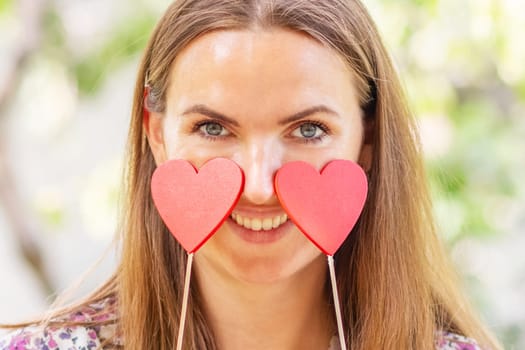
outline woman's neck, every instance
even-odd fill
[[[270,283],[257,283],[241,281],[224,274],[203,262],[195,267],[195,274],[204,303],[205,311],[220,348],[229,350],[262,349],[288,350],[295,349],[327,350],[334,331],[331,308],[324,294],[324,286],[326,279],[326,264],[322,256],[309,266],[286,279]]]

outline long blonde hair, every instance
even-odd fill
[[[452,331],[475,338],[483,346],[495,349],[500,348],[472,313],[458,288],[458,280],[449,264],[436,234],[414,120],[407,106],[395,71],[372,20],[363,5],[357,0],[179,0],[171,5],[157,25],[148,43],[139,69],[135,90],[129,139],[125,205],[121,230],[122,258],[116,273],[106,285],[82,304],[111,295],[116,296],[119,312],[117,324],[126,348],[168,350],[174,347],[179,321],[186,253],[166,229],[152,203],[150,192],[150,178],[156,166],[143,129],[144,108],[163,112],[171,65],[183,48],[196,37],[215,30],[266,28],[285,28],[306,33],[342,56],[355,75],[360,101],[369,130],[368,140],[373,146],[372,166],[369,172],[370,192],[364,211],[354,230],[335,256],[338,282],[348,346],[353,349],[432,349],[438,330]],[[185,337],[185,349],[217,349],[213,333],[208,324],[196,284],[192,282]],[[150,89],[146,104],[144,100],[145,85]]]

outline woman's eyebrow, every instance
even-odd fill
[[[333,110],[324,105],[317,105],[319,106],[314,106],[306,109],[302,111],[296,113],[279,121],[279,125],[283,125],[288,124],[306,117],[313,114],[319,113],[323,113],[337,117],[340,115]]]
[[[184,115],[195,113],[205,115],[211,118],[220,120],[224,122],[238,127],[240,125],[235,119],[228,117],[223,114],[213,110],[210,108],[202,104],[197,104],[190,107],[181,114]],[[291,115],[279,121],[278,125],[285,125],[313,114],[320,113],[325,113],[336,117],[340,116],[333,110],[324,105],[319,105],[308,108],[304,110]]]
[[[202,104],[198,104],[190,107],[183,112],[182,115],[192,114],[193,113],[205,115],[211,118],[216,119],[217,119],[226,123],[239,127],[239,123],[235,120],[220,113],[211,109],[208,107]]]

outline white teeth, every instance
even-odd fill
[[[279,216],[277,216],[273,218],[272,223],[272,228],[278,228],[276,227],[280,226],[281,222],[281,217]]]
[[[237,215],[236,216],[235,221],[236,219],[237,224],[242,226],[243,224],[243,218],[241,216]]]
[[[262,229],[264,230],[268,230],[272,229],[273,218],[265,218],[262,222]]]
[[[236,213],[232,213],[231,218],[239,225],[251,230],[256,231],[265,230],[265,231],[269,230],[274,229],[285,223],[288,219],[286,214],[279,215],[274,217],[264,218],[263,219],[259,218],[252,218],[244,217]]]
[[[256,218],[252,218],[251,221],[251,229],[255,231],[260,231],[262,227],[262,221],[260,219]]]

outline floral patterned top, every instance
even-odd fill
[[[111,348],[122,345],[121,339],[115,336],[116,326],[112,323],[105,325],[92,326],[50,327],[43,329],[32,327],[17,330],[0,340],[0,350],[93,350],[100,349],[102,344],[110,338],[117,339],[112,341]],[[79,322],[98,322],[114,320],[116,315],[114,298],[109,298],[99,303],[93,304],[71,315],[67,320]],[[435,344],[435,350],[481,350],[480,346],[472,339],[452,333],[444,332],[439,332]],[[334,337],[329,346],[328,350],[340,350],[338,337]]]

